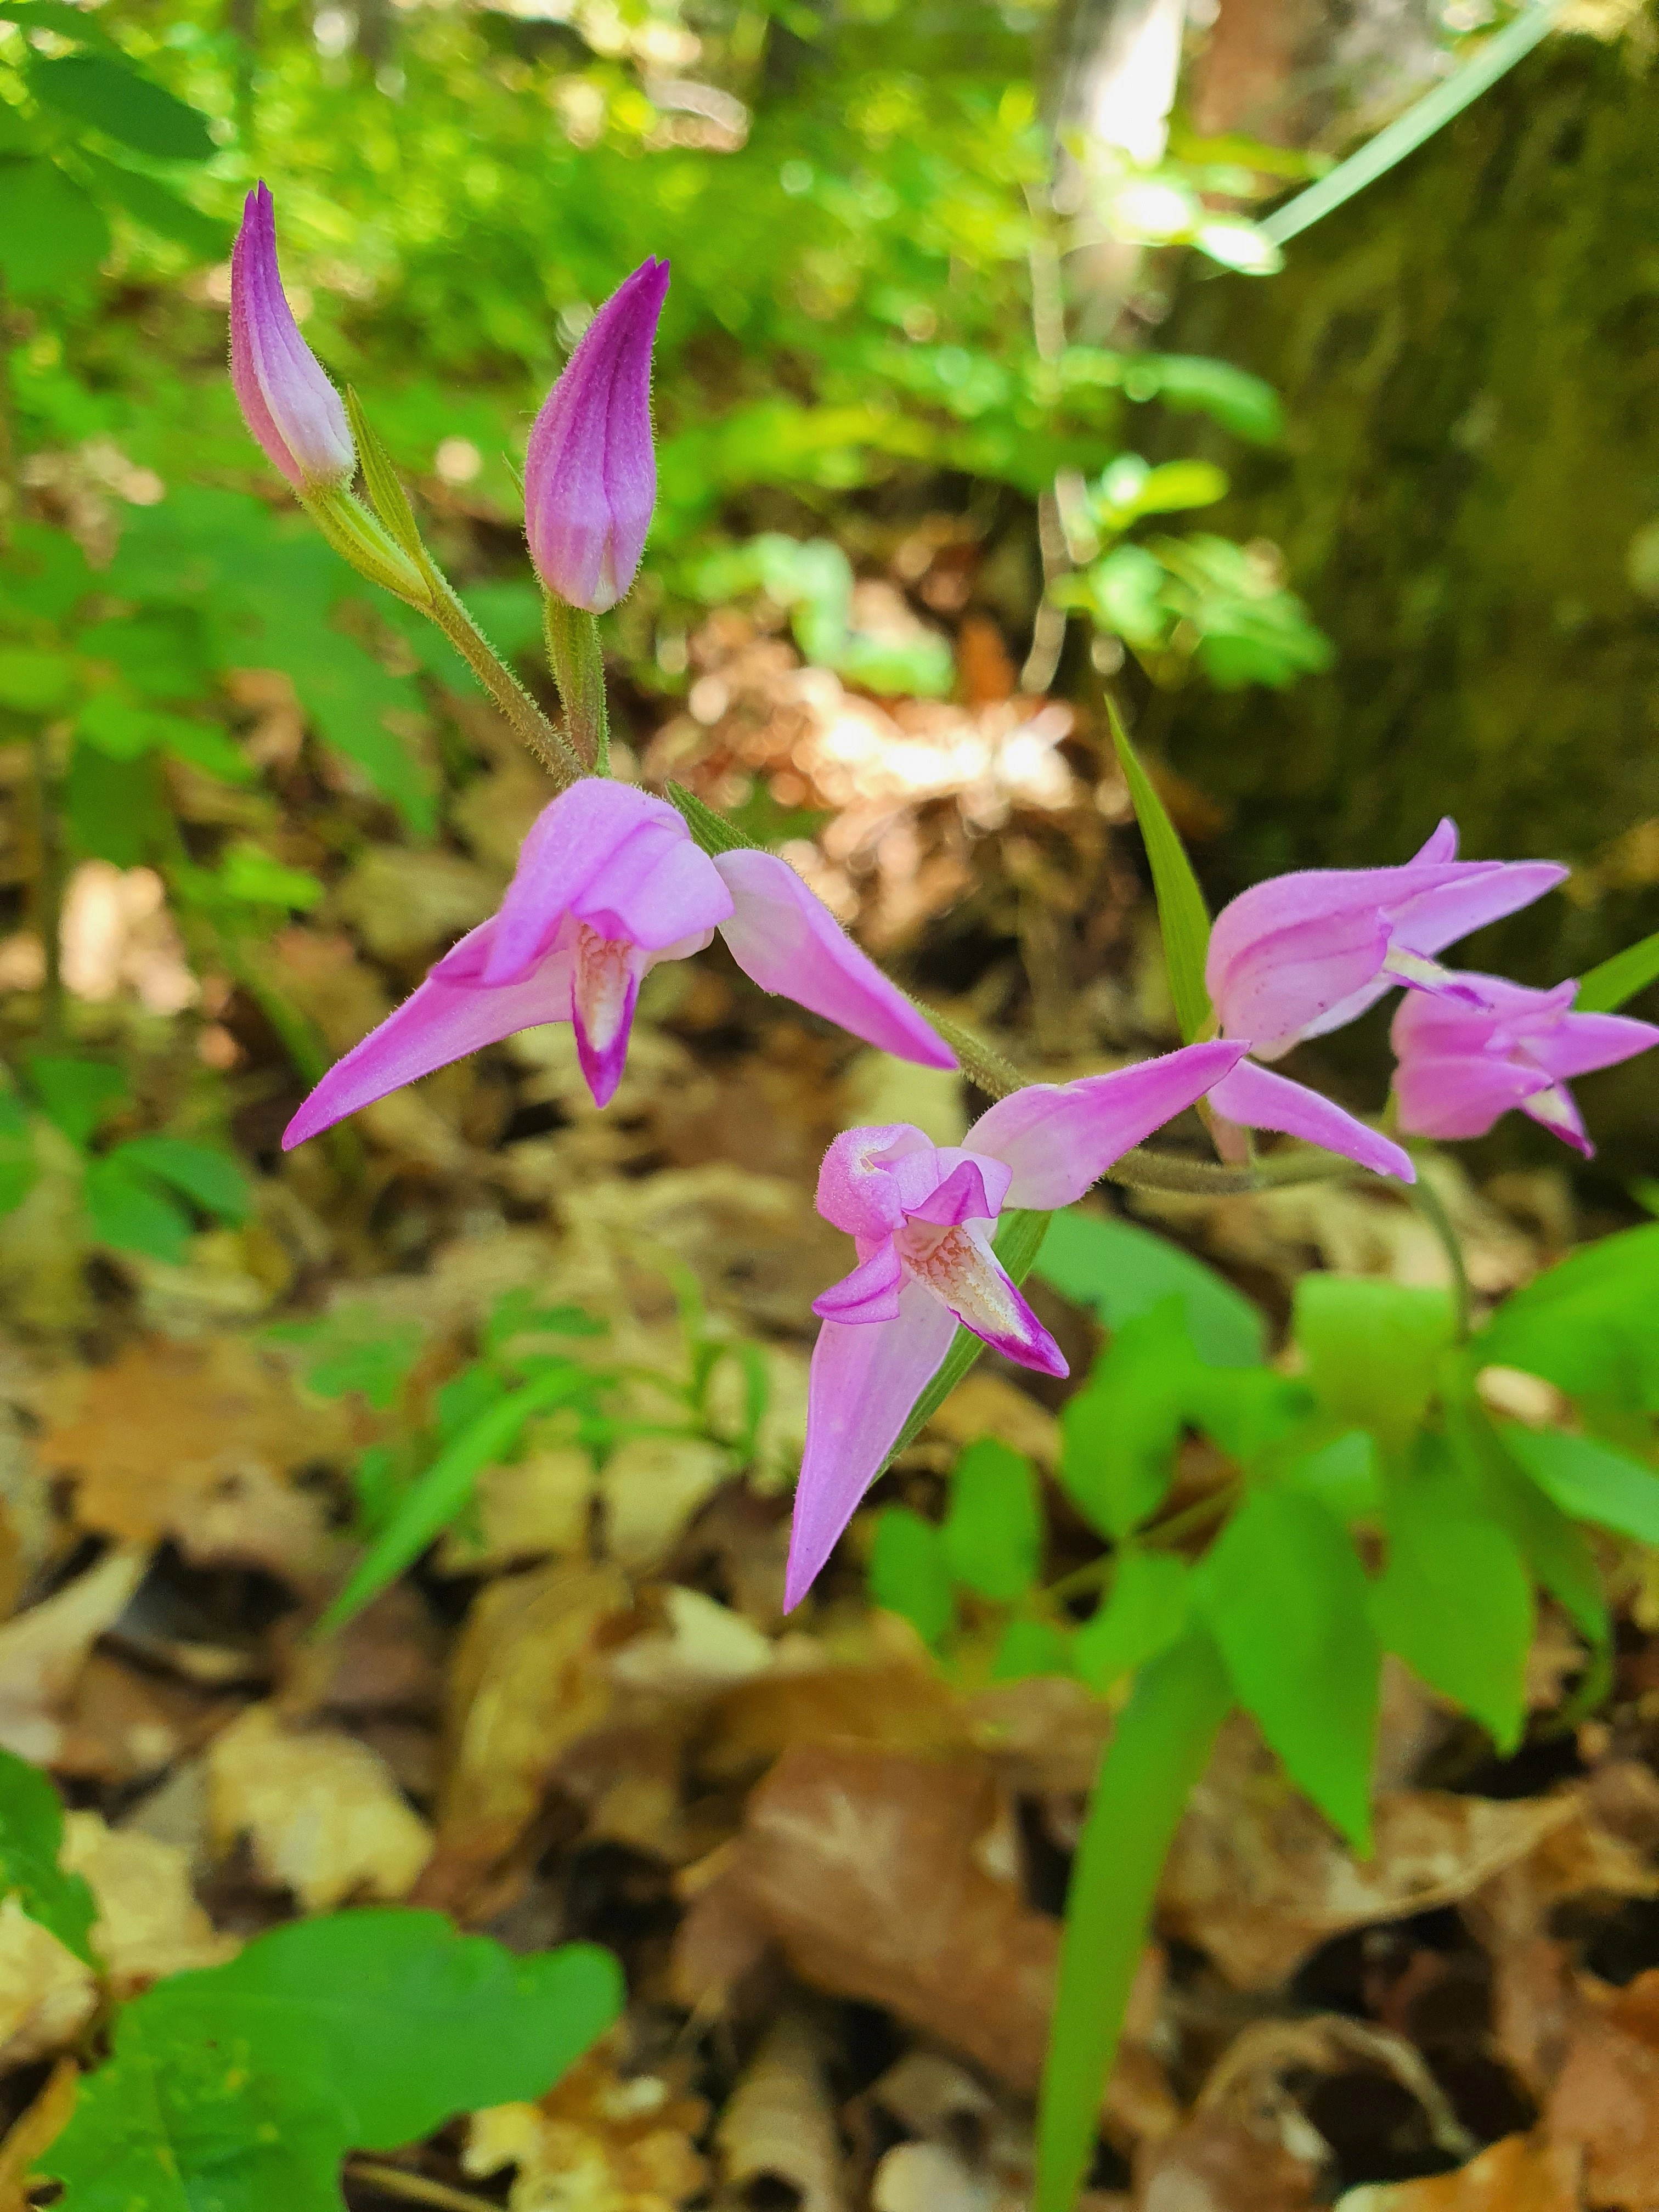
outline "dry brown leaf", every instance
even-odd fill
[[[1650,1970],[1616,1992],[1583,1984],[1587,1997],[1545,2110],[1546,2131],[1553,2144],[1575,2148],[1583,2156],[1583,2195],[1586,2205],[1626,2212],[1653,2212],[1659,2204],[1659,1970]]]
[[[119,1619],[140,1583],[147,1561],[143,1552],[117,1549],[57,1594],[0,1626],[0,1745],[39,1765],[52,1765],[63,1747],[64,1731],[60,1719],[94,1641]]]
[[[289,1733],[270,1705],[252,1706],[214,1742],[208,1753],[210,1835],[222,1855],[246,1835],[257,1871],[266,1882],[292,1889],[304,1911],[323,1911],[358,1895],[393,1900],[405,1896],[433,1850],[431,1832],[404,1801],[385,1763],[367,1745],[339,1732],[320,1729]]]
[[[547,1556],[568,1557],[586,1549],[597,1481],[592,1460],[586,1449],[572,1444],[530,1450],[514,1462],[488,1468],[477,1482],[474,1511],[465,1527],[452,1527],[442,1538],[435,1561],[441,1573],[461,1575],[495,1571],[516,1561]]]
[[[97,1981],[90,1967],[73,1954],[52,1932],[26,1914],[15,1893],[0,1900],[0,2073],[52,2055],[72,2041],[94,2011],[98,2001]]]
[[[733,1472],[733,1455],[725,1446],[696,1437],[641,1436],[626,1438],[608,1458],[600,1480],[605,1505],[607,1553],[631,1572],[649,1571],[666,1558],[690,1519]]]
[[[0,2144],[0,2212],[29,2212],[30,2203],[27,2185],[31,2171],[67,2125],[74,2108],[81,2071],[71,2059],[60,2059],[33,2101],[17,2119]]]
[[[224,1962],[240,1948],[236,1938],[219,1935],[196,1899],[191,1883],[189,1861],[185,1851],[137,1832],[110,1829],[96,1812],[72,1811],[66,1814],[60,1863],[67,1872],[83,1875],[92,1888],[99,1910],[92,1940],[118,1996],[126,1996],[161,1975]]]
[[[708,2114],[702,2100],[677,2094],[670,2082],[656,2074],[619,2075],[602,2051],[580,2059],[538,2104],[508,2104],[472,2113],[462,2161],[464,2172],[477,2179],[517,2168],[507,2200],[509,2212],[672,2212],[704,2191],[706,2166],[693,2146]]]
[[[1055,1417],[1027,1394],[1001,1376],[972,1371],[944,1401],[927,1424],[927,1433],[960,1446],[989,1436],[1033,1460],[1039,1467],[1052,1470],[1059,1456],[1059,1425]]]
[[[488,1586],[471,1608],[454,1657],[450,1678],[446,1775],[440,1806],[436,1851],[419,1889],[422,1901],[459,1911],[489,1872],[507,1858],[533,1820],[563,1753],[605,1722],[614,1692],[602,1638],[630,1614],[632,1601],[628,1582],[613,1568],[558,1564]]]
[[[660,1622],[619,1647],[610,1662],[612,1680],[628,1689],[668,1698],[695,1698],[724,1691],[764,1673],[774,1662],[774,1647],[765,1636],[738,1614],[698,1590],[672,1585],[653,1593],[653,1602],[660,1610]]]
[[[1022,2212],[1027,2199],[991,2173],[974,2167],[946,2144],[921,2142],[898,2144],[883,2156],[872,2179],[870,2196],[872,2212]]]
[[[1293,2106],[1255,2115],[1253,2123],[1225,2112],[1202,2113],[1165,2141],[1150,2145],[1137,2161],[1136,2212],[1310,2212],[1320,2201],[1316,2187],[1326,2147]]]
[[[1000,1791],[985,1770],[854,1746],[801,1743],[788,1750],[750,1798],[741,1837],[724,1873],[799,1978],[832,1993],[882,2005],[1026,2094],[1036,2088],[1043,2063],[1057,1951],[1058,1923],[1024,1905],[1017,1887],[987,1873],[977,1845],[1001,1817]],[[1165,2131],[1175,2124],[1175,2105],[1151,2054],[1129,2044],[1110,2085],[1109,2113],[1133,2135]]]
[[[149,1780],[202,1746],[235,1715],[238,1705],[209,1690],[153,1670],[141,1669],[109,1653],[94,1650],[82,1670],[64,1713],[60,1743],[52,1764],[58,1773],[118,1785]]]
[[[1460,1901],[1575,1816],[1569,1799],[1499,1802],[1430,1791],[1383,1792],[1376,1803],[1376,1850],[1370,1862],[1357,1862],[1282,1773],[1247,1723],[1231,1724],[1178,1831],[1160,1889],[1160,1923],[1206,1951],[1237,1988],[1276,1988],[1318,1944],[1345,1929],[1386,1921]]]
[[[714,2138],[726,2187],[743,2202],[787,2200],[799,2212],[843,2212],[846,2200],[842,2183],[842,2154],[836,2124],[815,2033],[799,2014],[786,2013],[774,2024],[738,2081],[715,2130]]]
[[[331,1550],[316,1497],[289,1486],[289,1472],[310,1462],[343,1457],[353,1442],[352,1418],[339,1406],[324,1407],[301,1398],[283,1365],[234,1336],[185,1345],[155,1340],[133,1344],[109,1365],[55,1378],[48,1405],[52,1419],[38,1447],[41,1466],[75,1482],[73,1513],[79,1526],[130,1543],[150,1543],[170,1537],[196,1565],[248,1565],[307,1583],[326,1570]]]
[[[498,902],[502,885],[499,873],[439,848],[422,851],[400,845],[368,845],[331,897],[332,910],[357,931],[369,951],[380,960],[395,962],[448,944],[488,917]]]
[[[1338,2201],[1333,2212],[1580,2212],[1577,2154],[1570,2147],[1553,2143],[1540,2132],[1504,2137],[1455,2172],[1390,2185],[1370,2185],[1348,2191]]]

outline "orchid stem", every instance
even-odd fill
[[[596,619],[592,613],[571,606],[548,592],[544,599],[544,630],[549,661],[564,710],[569,749],[575,757],[586,762],[592,773],[603,776],[610,773],[610,737],[603,655]]]
[[[1439,1192],[1420,1172],[1411,1188],[1411,1199],[1437,1236],[1448,1261],[1457,1341],[1467,1342],[1470,1333],[1472,1291],[1460,1239]]]
[[[578,756],[496,653],[443,574],[428,561],[427,565],[432,590],[428,613],[483,685],[521,740],[562,791],[586,773]]]

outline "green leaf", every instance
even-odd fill
[[[39,100],[79,122],[89,125],[141,154],[164,160],[204,161],[216,151],[206,118],[168,91],[105,53],[85,53],[33,62],[27,73],[29,89]]]
[[[94,276],[110,246],[110,230],[103,216],[88,195],[48,160],[0,162],[0,266],[9,290],[20,300],[56,299],[65,289],[76,289]]]
[[[171,1187],[210,1215],[235,1224],[246,1219],[252,1209],[252,1195],[247,1179],[238,1161],[224,1152],[186,1140],[158,1133],[138,1137],[114,1148],[107,1158],[137,1169]]]
[[[1177,410],[1202,411],[1238,436],[1258,444],[1275,444],[1284,433],[1284,410],[1276,391],[1262,380],[1231,364],[1202,356],[1153,355],[1136,358],[1125,381],[1131,399],[1153,398]]]
[[[1121,1219],[1073,1207],[1052,1216],[1033,1271],[1070,1299],[1091,1307],[1114,1330],[1176,1295],[1182,1298],[1193,1344],[1200,1358],[1215,1366],[1249,1365],[1264,1358],[1266,1323],[1258,1310],[1221,1276],[1169,1239]]]
[[[1033,1620],[1013,1620],[1007,1626],[992,1664],[990,1680],[998,1682],[1043,1675],[1070,1676],[1072,1638],[1055,1623]]]
[[[460,2111],[539,2097],[621,2013],[622,1977],[610,1954],[581,1943],[518,1959],[489,1938],[460,1936],[436,1912],[353,1910],[269,1931],[224,1966],[169,1976],[119,2011],[110,2061],[82,2079],[71,2122],[40,2163],[66,2185],[65,2212],[340,2212],[337,2167],[347,2149],[388,2150],[422,2138]]]
[[[1212,1022],[1212,1012],[1204,978],[1211,924],[1203,896],[1178,833],[1128,738],[1115,708],[1108,702],[1115,748],[1127,781],[1152,872],[1171,992],[1182,1039],[1188,1043],[1199,1036]]]
[[[1370,1849],[1370,1772],[1376,1739],[1381,1655],[1370,1617],[1368,1583],[1345,1530],[1314,1501],[1294,1491],[1277,1488],[1252,1497],[1222,1533],[1198,1573],[1197,1601],[1225,1658],[1237,1692],[1291,1775],[1363,1856]]]
[[[28,1079],[46,1116],[76,1147],[83,1148],[109,1108],[131,1096],[129,1079],[120,1069],[103,1063],[61,1055],[30,1054],[25,1062]]]
[[[397,542],[419,566],[424,566],[426,556],[406,494],[387,451],[363,410],[355,389],[347,386],[345,402],[364,481],[377,514]]]
[[[1635,1457],[1601,1442],[1554,1430],[1534,1431],[1516,1424],[1504,1424],[1499,1432],[1510,1454],[1554,1504],[1573,1519],[1590,1522],[1650,1545],[1659,1545],[1659,1472]]]
[[[1382,1494],[1376,1442],[1369,1430],[1355,1429],[1307,1447],[1273,1466],[1278,1480],[1312,1498],[1344,1524],[1376,1516],[1382,1510]]]
[[[301,1346],[312,1355],[303,1371],[306,1387],[327,1399],[359,1392],[376,1411],[390,1409],[422,1352],[424,1334],[417,1322],[392,1319],[371,1306],[332,1311],[311,1322],[278,1324],[264,1333],[273,1341]]]
[[[935,1645],[955,1625],[956,1610],[950,1570],[939,1530],[932,1523],[905,1507],[886,1508],[878,1519],[868,1574],[871,1602],[909,1620],[926,1644]]]
[[[1186,1632],[1192,1571],[1176,1554],[1127,1546],[1118,1555],[1109,1595],[1073,1639],[1073,1662],[1077,1674],[1101,1692],[1171,1646]]]
[[[1510,1532],[1539,1583],[1559,1601],[1589,1643],[1601,1651],[1610,1648],[1612,1627],[1595,1562],[1582,1532],[1522,1470],[1483,1412],[1464,1405],[1448,1410],[1447,1443],[1455,1465],[1482,1498],[1486,1511]]]
[[[144,228],[181,246],[199,261],[226,258],[231,242],[228,227],[220,219],[204,213],[167,186],[123,165],[82,149],[79,157],[104,201],[112,202]]]
[[[1122,1539],[1157,1509],[1173,1479],[1175,1448],[1182,1431],[1198,1367],[1179,1299],[1171,1297],[1153,1310],[1122,1326],[1097,1363],[1085,1386],[1066,1402],[1060,1415],[1062,1445],[1060,1474],[1061,1485],[1095,1528],[1107,1536]]]
[[[469,1504],[478,1476],[513,1447],[528,1420],[559,1404],[576,1399],[592,1388],[587,1371],[562,1364],[557,1370],[539,1376],[495,1401],[460,1431],[405,1492],[392,1518],[319,1622],[318,1634],[334,1632],[418,1558],[428,1544]]]
[[[266,905],[307,912],[324,896],[322,882],[308,872],[286,866],[249,842],[238,841],[223,856],[215,885],[221,896],[249,906]]]
[[[64,653],[17,647],[0,648],[0,706],[30,714],[47,714],[63,705],[72,690],[78,672],[76,659]]]
[[[1650,1318],[1659,1304],[1659,1222],[1610,1237],[1576,1250],[1506,1299],[1474,1343],[1481,1363],[1516,1367],[1539,1375],[1573,1395],[1601,1396],[1644,1410],[1659,1412],[1659,1335]]]
[[[1577,1012],[1612,1012],[1659,978],[1659,932],[1655,933],[1597,965],[1581,979],[1574,1003]]]
[[[76,741],[62,789],[63,806],[80,854],[124,867],[137,866],[153,858],[168,840],[169,823],[154,760],[147,755],[135,759],[117,759],[100,748]]]
[[[0,1748],[0,1898],[15,1896],[26,1916],[47,1929],[88,1966],[97,1966],[89,1941],[98,1911],[90,1889],[81,1876],[64,1873],[58,1863],[63,1830],[63,1806],[48,1777],[10,1752]]]
[[[1121,1717],[1096,1778],[1069,1882],[1054,2011],[1041,2094],[1034,2212],[1073,2212],[1094,2151],[1101,2104],[1146,1942],[1155,1891],[1176,1827],[1204,1770],[1231,1700],[1225,1674],[1209,1638],[1195,1633],[1160,1656],[1141,1674]]]
[[[1306,1360],[1306,1379],[1319,1401],[1335,1419],[1367,1427],[1387,1445],[1400,1446],[1414,1431],[1437,1384],[1442,1354],[1455,1340],[1455,1324],[1452,1299],[1445,1291],[1407,1286],[1376,1279],[1315,1273],[1298,1280],[1294,1298],[1294,1334]]]
[[[1525,1668],[1535,1626],[1531,1576],[1511,1534],[1480,1509],[1480,1502],[1440,1450],[1421,1454],[1417,1468],[1389,1482],[1385,1510],[1389,1547],[1387,1570],[1371,1589],[1372,1617],[1384,1647],[1397,1653],[1427,1686],[1446,1696],[1480,1722],[1505,1756],[1518,1746],[1526,1723]]]
[[[1023,1595],[1036,1581],[1043,1534],[1043,1522],[1037,1478],[1029,1460],[996,1439],[985,1438],[970,1444],[959,1456],[951,1474],[949,1506],[941,1533],[945,1555],[954,1579],[985,1597],[1006,1604]]]
[[[118,1152],[90,1162],[86,1174],[85,1194],[94,1241],[118,1250],[131,1251],[173,1265],[185,1258],[193,1231],[190,1218],[155,1182],[128,1164]]]

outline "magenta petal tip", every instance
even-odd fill
[[[341,489],[350,483],[356,468],[356,453],[343,402],[300,332],[282,287],[278,266],[273,201],[262,181],[247,196],[231,263],[230,361],[233,386],[247,427],[273,464],[300,494]]]

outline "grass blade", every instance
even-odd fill
[[[1581,979],[1575,1001],[1575,1012],[1612,1012],[1659,977],[1659,933],[1655,933],[1599,964]]]
[[[1212,1010],[1203,975],[1211,927],[1206,906],[1182,842],[1126,732],[1115,706],[1107,702],[1115,747],[1127,781],[1152,871],[1171,991],[1183,1043],[1200,1036],[1211,1022]]]
[[[1117,2049],[1130,1990],[1142,1954],[1157,1884],[1177,1823],[1204,1767],[1232,1698],[1220,1657],[1207,1636],[1189,1636],[1149,1665],[1139,1677],[1097,1776],[1071,1878],[1061,1946],[1057,1996],[1039,2108],[1037,2168],[1033,2212],[1071,2212],[1091,2160],[1102,2097]]]

